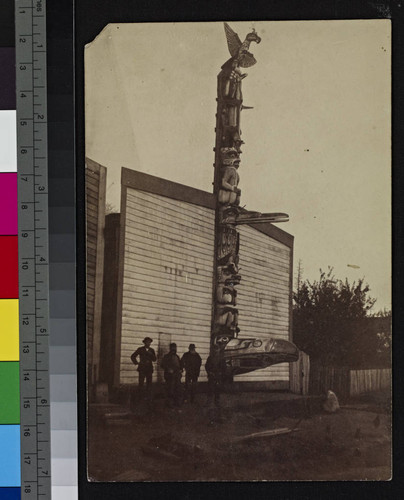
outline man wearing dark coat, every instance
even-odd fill
[[[150,346],[153,340],[149,337],[145,337],[143,341],[144,345],[143,347],[139,347],[131,356],[132,363],[137,366],[137,370],[139,374],[139,390],[143,392],[144,382],[146,379],[146,395],[149,396],[151,395],[151,389],[153,369],[153,364],[156,360],[156,355],[154,350]],[[136,359],[139,358],[139,361]]]
[[[181,364],[183,369],[185,369],[185,399],[190,398],[191,403],[195,402],[194,401],[194,395],[197,382],[200,373],[200,369],[202,362],[200,355],[196,352],[196,348],[195,344],[189,344],[189,351],[184,354],[181,359]]]
[[[177,345],[174,343],[170,343],[170,351],[163,358],[160,365],[164,372],[164,377],[166,384],[166,390],[167,402],[169,406],[180,406],[181,402],[181,382],[182,370],[181,361],[177,353]]]
[[[222,388],[226,375],[226,364],[224,358],[223,353],[219,346],[215,345],[213,347],[211,355],[207,359],[205,366],[208,378],[208,402],[212,402],[214,397],[215,406],[220,406],[220,395]]]

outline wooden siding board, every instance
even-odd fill
[[[89,253],[89,247],[97,248],[97,217],[98,207],[93,198],[88,196],[88,191],[92,183],[92,189],[98,193],[99,173],[98,169],[93,169],[86,165],[86,231],[87,253],[86,278],[87,285],[86,304],[87,332],[87,364],[93,365],[94,323],[94,302],[95,294],[90,290],[95,290],[95,278],[96,272],[95,259]]]
[[[199,304],[199,313],[195,312],[195,308],[188,308],[182,307],[181,310],[175,310],[164,302],[164,297],[160,297],[160,302],[157,297],[154,301],[154,305],[149,307],[145,306],[145,301],[128,301],[125,296],[125,307],[130,308],[139,308],[139,313],[123,310],[123,318],[131,317],[132,318],[136,318],[140,316],[142,318],[149,318],[152,320],[156,320],[161,319],[161,322],[170,315],[170,320],[175,321],[176,325],[182,322],[186,324],[193,319],[198,320],[202,323],[205,317],[201,306],[210,306],[210,304]],[[180,301],[176,301],[177,309]]]
[[[148,227],[144,224],[144,228],[133,226],[128,232],[132,237],[133,241],[145,242],[149,241],[148,245],[153,245],[166,246],[168,251],[173,246],[181,247],[184,245],[200,248],[202,252],[206,248],[206,244],[211,238],[201,236],[201,230],[187,231],[187,234],[194,236],[193,244],[191,245],[188,239],[185,238],[183,234],[176,234],[171,228],[167,228],[167,231],[163,233],[157,230],[152,226]],[[181,232],[182,228],[177,225],[176,230]],[[142,234],[146,229],[148,232]]]
[[[90,214],[89,217],[87,221],[87,233],[89,233],[96,238],[97,234],[97,218],[94,216],[93,218]]]
[[[177,201],[169,200],[168,202],[163,200],[159,203],[160,208],[165,210],[161,212],[156,207],[156,203],[158,203],[162,197],[145,193],[137,192],[144,195],[137,198],[135,198],[129,195],[127,204],[129,209],[136,210],[139,215],[139,220],[142,220],[146,222],[152,217],[158,217],[169,222],[171,222],[172,217],[175,216],[179,218],[178,222],[186,221],[193,225],[197,224],[206,227],[207,230],[211,229],[210,222],[210,218],[206,213],[206,209],[199,207],[194,207],[192,214],[186,212],[184,213],[183,207],[179,206]],[[195,219],[194,214],[202,217],[199,219]],[[140,200],[142,201],[142,205],[138,205]],[[214,216],[212,212],[212,217],[214,220]]]
[[[211,270],[205,262],[197,262],[193,257],[187,260],[185,265],[178,266],[175,258],[179,251],[166,252],[166,260],[163,262],[162,256],[158,254],[156,247],[151,247],[147,253],[149,258],[149,268],[150,270],[154,269],[159,270],[163,268],[167,274],[176,274],[181,275],[181,271],[185,269],[190,269],[198,276],[206,276],[211,274]],[[126,247],[129,252],[133,251],[146,252],[146,248],[139,245],[131,245]],[[128,260],[133,267],[134,268],[140,268],[135,259],[128,258]]]
[[[124,288],[126,287],[135,288],[144,286],[145,282],[147,285],[150,273],[145,271],[144,273],[137,273],[136,276],[128,277],[125,283]],[[151,283],[149,287],[150,290],[160,290],[168,292],[172,291],[172,280],[164,279],[156,279],[156,281]],[[192,294],[192,288],[194,285],[194,283],[198,283],[198,281],[192,281],[188,280],[191,284],[190,288],[183,286],[184,290],[189,290]],[[158,277],[160,276],[156,273],[154,274]],[[178,287],[178,281],[177,284]]]
[[[129,234],[133,235],[132,239],[136,241],[138,238],[140,243],[145,236],[144,230],[148,230],[146,234],[150,236],[150,243],[158,244],[165,243],[181,245],[185,244],[189,244],[187,240],[185,240],[182,234],[176,234],[170,226],[164,233],[159,232],[153,225],[148,226],[147,224],[140,224],[137,226],[133,225],[130,229]],[[206,235],[204,228],[196,228],[192,231],[187,231],[187,234],[192,234],[195,236],[194,245],[198,245],[203,249],[206,244],[206,242],[210,240],[208,232]],[[177,225],[175,230],[180,231],[181,227]]]
[[[168,198],[176,200],[183,201],[204,207],[214,209],[215,205],[215,200],[214,195],[203,191],[149,175],[123,168],[122,171],[122,184],[127,187],[135,188],[135,189],[153,193]]]
[[[165,292],[158,295],[157,291],[152,292],[147,288],[140,288],[136,291],[132,291],[131,287],[124,287],[125,296],[130,300],[131,299],[135,302],[143,301],[145,306],[150,305],[152,301],[156,299],[156,297],[160,297],[165,300],[165,304],[169,307],[176,304],[179,298],[185,307],[195,309],[195,302],[190,294],[178,293],[176,289],[173,291]],[[205,301],[210,303],[210,297]]]
[[[86,196],[90,196],[90,193],[94,193],[98,194],[99,190],[99,176],[98,172],[94,172],[92,177],[91,178],[91,173],[87,176],[86,183]]]
[[[161,235],[157,233],[147,232],[143,237],[140,233],[136,234],[133,230],[128,232],[127,237],[126,246],[132,245],[141,247],[144,251],[148,244],[152,250],[156,249],[162,251],[166,251],[168,255],[171,255],[179,250],[184,249],[188,250],[189,254],[184,256],[186,260],[192,260],[198,253],[209,257],[209,253],[206,247],[206,243],[209,243],[209,239],[204,241],[200,238],[195,238],[194,244],[190,244],[184,237],[176,239]],[[201,264],[207,264],[204,260]]]
[[[150,278],[156,278],[156,282],[162,285],[176,283],[176,286],[183,288],[191,293],[192,293],[194,287],[202,285],[205,279],[210,276],[206,273],[199,273],[196,275],[194,270],[195,266],[190,266],[189,268],[181,269],[169,266],[154,266],[145,264],[144,268],[140,265],[136,266],[132,265],[130,268],[130,275],[128,272],[128,279],[132,278],[139,281],[143,279],[146,280]],[[205,293],[202,289],[199,293]]]
[[[256,228],[251,225],[243,225],[242,228],[244,233],[248,234],[248,238],[243,242],[247,245],[252,243],[250,242],[255,242],[259,244],[259,247],[256,248],[257,251],[268,249],[286,255],[290,249],[290,247],[284,244],[284,243],[273,238],[268,238],[261,236],[266,233],[260,233]]]

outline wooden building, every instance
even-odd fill
[[[91,388],[96,384],[99,378],[99,365],[100,361],[102,297],[103,289],[104,244],[105,204],[106,182],[106,168],[91,160],[86,158],[86,257],[87,261],[86,272],[86,313],[87,335],[87,378]]]
[[[147,335],[154,339],[152,345],[160,357],[168,351],[169,342],[177,342],[179,355],[187,351],[189,343],[195,343],[204,363],[209,353],[212,308],[214,243],[215,199],[213,194],[128,169],[122,168],[121,213],[107,216],[106,225],[103,307],[100,380],[116,388],[121,385],[137,383],[137,372],[129,357]],[[262,337],[271,336],[291,340],[291,317],[293,237],[284,231],[270,224],[240,226],[240,264],[242,279],[238,289],[238,300],[240,337]],[[246,388],[258,388],[289,389],[289,364],[285,363],[234,378]],[[154,374],[154,382],[162,381],[162,374],[157,367]],[[206,381],[206,373],[202,368],[200,381]]]

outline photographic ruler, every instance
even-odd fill
[[[17,129],[18,222],[19,272],[19,319],[20,363],[21,499],[51,498],[50,416],[48,323],[49,311],[48,298],[49,294],[48,225],[48,178],[46,52],[46,9],[45,0],[16,0],[15,14],[16,40],[16,93]]]

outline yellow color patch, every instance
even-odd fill
[[[19,318],[18,299],[0,299],[0,361],[19,361]]]

